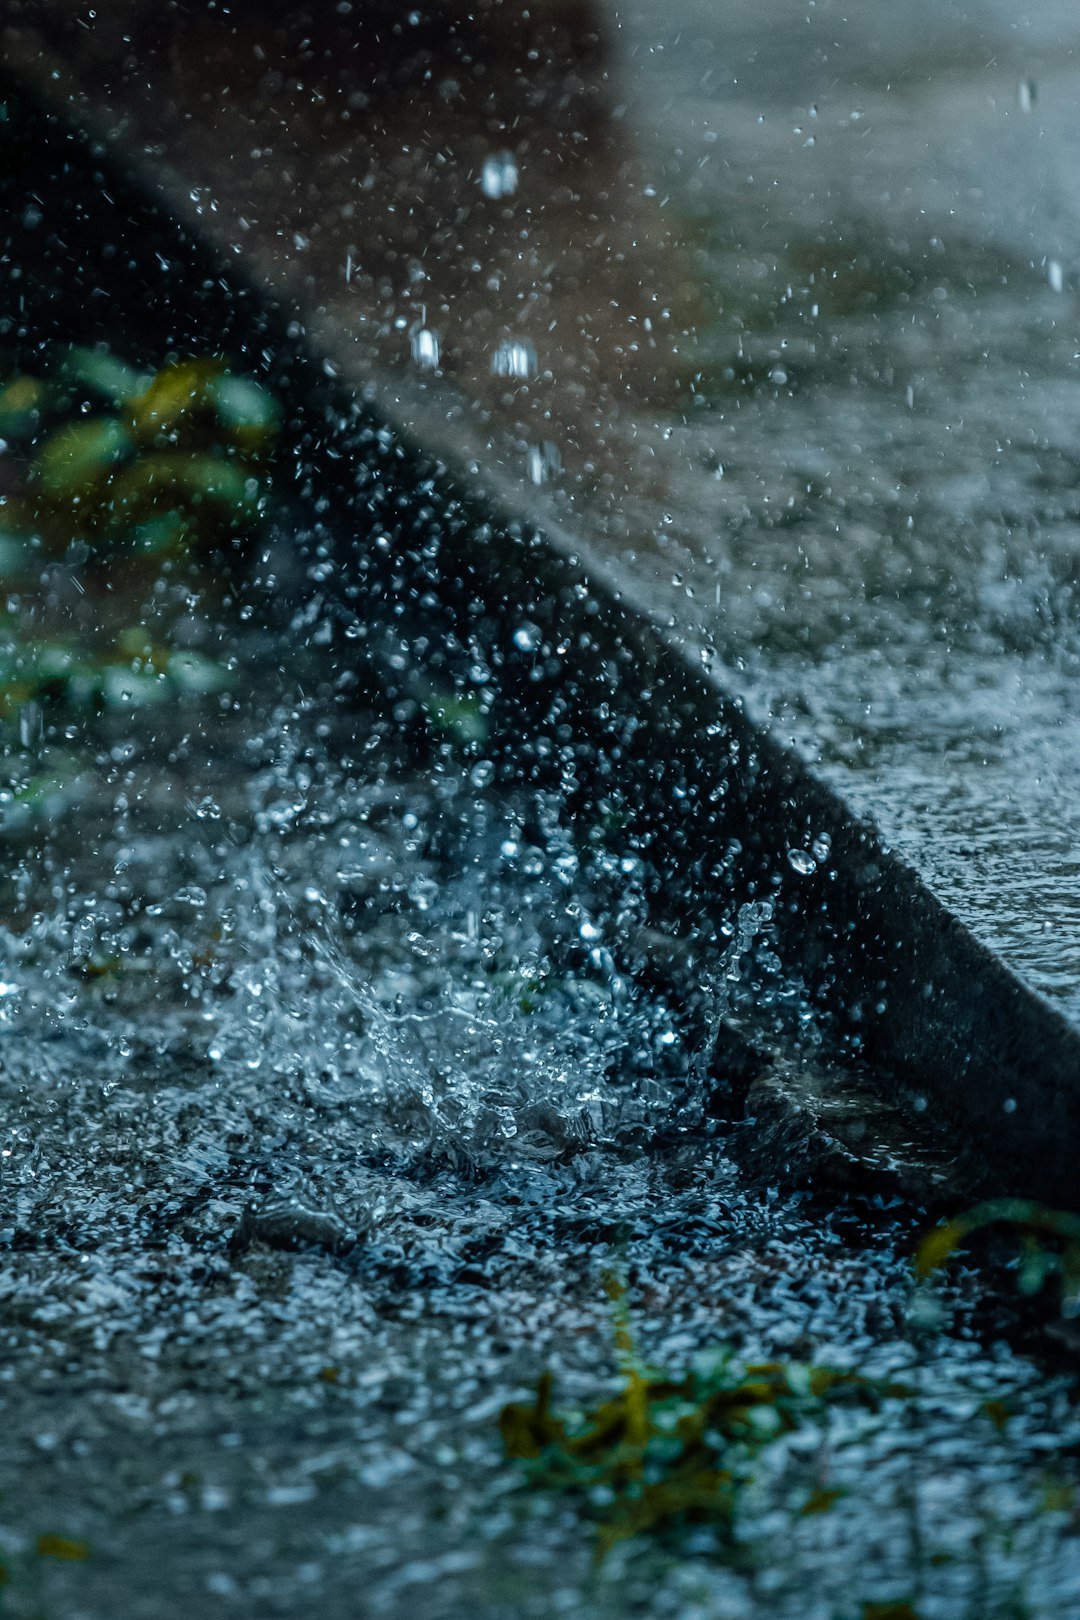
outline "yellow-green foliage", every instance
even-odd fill
[[[235,375],[218,358],[170,361],[156,373],[141,373],[105,349],[54,349],[41,376],[15,375],[0,385],[0,435],[8,444],[5,469],[10,494],[0,502],[0,577],[12,593],[8,609],[0,618],[0,734],[33,703],[83,710],[154,703],[181,695],[221,690],[225,669],[199,652],[171,648],[165,621],[154,638],[133,618],[142,618],[146,587],[187,559],[209,564],[199,585],[212,581],[215,551],[252,532],[265,506],[280,414],[276,400],[256,381]],[[75,577],[61,592],[41,592],[42,562],[73,564]]]
[[[741,1491],[751,1476],[753,1461],[767,1445],[805,1424],[821,1421],[833,1405],[849,1404],[877,1411],[887,1401],[905,1399],[910,1393],[905,1386],[840,1370],[798,1362],[745,1363],[724,1346],[694,1357],[690,1370],[677,1376],[635,1366],[625,1304],[617,1291],[615,1330],[623,1377],[622,1389],[610,1399],[579,1414],[556,1415],[551,1373],[541,1376],[533,1402],[508,1404],[501,1413],[500,1427],[507,1455],[525,1461],[532,1484],[575,1491],[598,1524],[597,1554],[601,1558],[619,1540],[682,1523],[708,1523],[727,1539],[733,1530]],[[835,1497],[818,1491],[802,1506],[804,1514],[825,1511]]]
[[[196,652],[153,643],[139,626],[126,626],[115,635],[89,646],[72,637],[24,636],[6,619],[0,619],[0,723],[16,718],[25,703],[35,702],[93,712],[113,707],[143,707],[183,695],[196,696],[221,690],[228,680],[225,666]]]
[[[65,558],[79,542],[97,552],[147,555],[155,560],[205,549],[255,523],[266,495],[269,464],[280,424],[277,402],[255,381],[232,374],[220,359],[191,359],[170,363],[154,375],[141,374],[107,352],[76,347],[58,354],[45,377],[14,376],[0,390],[0,434],[23,448],[28,467],[23,488],[0,506],[0,529],[21,547],[47,559]]]
[[[1063,1302],[1070,1306],[1080,1292],[1080,1216],[1023,1199],[997,1199],[980,1204],[935,1228],[923,1239],[915,1255],[915,1271],[919,1280],[926,1280],[965,1247],[972,1235],[998,1225],[1019,1235],[1021,1245],[1018,1285],[1022,1293],[1035,1294],[1051,1276],[1059,1278]]]

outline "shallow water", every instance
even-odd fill
[[[0,1070],[5,1117],[2,1303],[5,1356],[0,1529],[11,1615],[352,1614],[629,1614],[840,1618],[864,1601],[917,1596],[920,1617],[1061,1616],[1080,1603],[1071,1509],[1045,1509],[1049,1486],[1072,1477],[1062,1451],[1080,1438],[1064,1386],[977,1334],[984,1284],[969,1272],[952,1291],[952,1325],[926,1339],[911,1324],[908,1255],[919,1220],[880,1199],[823,1202],[768,1187],[736,1168],[729,1131],[708,1118],[702,1030],[688,1029],[593,944],[611,896],[549,807],[476,788],[476,765],[447,753],[418,775],[377,715],[299,694],[295,675],[254,699],[246,684],[267,650],[260,640],[239,661],[228,717],[192,702],[145,728],[115,715],[84,731],[79,850],[65,839],[61,804],[7,832],[19,860],[7,879]],[[726,1339],[748,1356],[799,1356],[908,1377],[923,1394],[872,1419],[847,1415],[768,1454],[740,1525],[749,1567],[729,1568],[702,1531],[668,1548],[626,1548],[591,1570],[589,1530],[567,1503],[523,1496],[517,1466],[503,1461],[494,1418],[547,1365],[568,1401],[595,1398],[614,1378],[613,1327],[603,1278],[625,1276],[640,1355],[677,1368],[702,1346]],[[85,1541],[85,1562],[35,1557],[42,1533]],[[819,1485],[850,1491],[828,1515],[799,1519],[799,1505]],[[992,1397],[1016,1409],[1000,1433],[980,1406]]]

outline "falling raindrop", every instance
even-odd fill
[[[437,333],[426,327],[422,327],[412,333],[411,344],[412,358],[418,367],[425,370],[437,369],[440,358],[440,342]]]
[[[527,454],[527,466],[529,479],[533,484],[540,485],[546,482],[561,470],[561,459],[557,445],[549,441],[544,441],[541,445],[530,445]]]
[[[33,699],[22,704],[19,709],[18,722],[20,747],[28,750],[37,746],[41,740],[43,731],[43,716],[41,705]]]
[[[817,863],[812,853],[800,848],[793,848],[788,851],[787,859],[792,869],[801,875],[811,875],[817,868]]]
[[[484,161],[481,172],[481,187],[486,197],[497,199],[513,196],[518,186],[518,171],[516,161],[512,153],[503,151],[488,156]]]
[[[492,356],[491,371],[496,376],[518,379],[527,379],[536,372],[537,358],[534,346],[526,340],[518,339],[509,339],[500,344]]]

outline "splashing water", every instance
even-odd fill
[[[867,1603],[922,1583],[919,1617],[1005,1616],[997,1595],[1021,1582],[1031,1614],[1050,1620],[1079,1597],[1063,1510],[1038,1511],[1052,1457],[1076,1428],[1063,1391],[1003,1347],[986,1352],[970,1334],[980,1296],[973,1277],[952,1292],[957,1325],[914,1357],[906,1322],[912,1218],[897,1207],[776,1196],[740,1174],[711,1099],[724,1082],[712,1046],[744,992],[746,959],[767,956],[771,903],[743,905],[698,1015],[638,981],[624,963],[641,957],[643,864],[618,844],[582,845],[556,796],[476,778],[476,743],[438,751],[423,771],[378,713],[317,698],[317,666],[296,664],[267,691],[264,633],[252,631],[224,716],[217,695],[189,695],[147,733],[106,714],[83,733],[78,839],[62,813],[22,825],[5,880],[0,1085],[6,1106],[0,1279],[9,1358],[0,1529],[15,1616],[43,1578],[53,1605],[104,1615],[116,1569],[128,1602],[179,1617],[214,1595],[277,1613],[335,1606],[362,1581],[369,1612],[546,1616],[564,1612],[833,1617],[858,1566]],[[643,1356],[668,1365],[723,1337],[754,1355],[812,1355],[919,1380],[918,1419],[770,1451],[745,1512],[746,1559],[733,1568],[692,1534],[676,1560],[648,1545],[623,1549],[591,1576],[589,1538],[565,1505],[514,1506],[493,1418],[548,1363],[571,1399],[596,1399],[614,1368],[603,1272],[624,1266]],[[87,1542],[85,1562],[35,1561],[33,1537],[64,1534]],[[798,1509],[823,1479],[837,1495],[828,1514],[804,1519]],[[979,1411],[988,1398],[1016,1410],[1000,1434]]]

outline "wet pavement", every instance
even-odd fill
[[[407,728],[340,696],[296,650],[271,681],[266,632],[233,630],[230,689],[147,713],[113,712],[42,744],[52,794],[8,824],[0,1070],[5,1120],[0,1276],[5,1444],[0,1459],[0,1536],[11,1616],[330,1615],[621,1615],[862,1618],[874,1601],[909,1601],[921,1620],[1068,1615],[1080,1609],[1072,1457],[1078,1434],[1068,1377],[1027,1360],[1010,1280],[963,1266],[929,1318],[914,1298],[909,1255],[926,1218],[888,1193],[799,1192],[790,1143],[737,1120],[738,1081],[708,1026],[631,975],[640,862],[616,835],[591,851],[565,822],[558,798],[498,789],[475,749],[435,733],[423,771]],[[549,1367],[564,1401],[596,1400],[617,1380],[609,1275],[624,1278],[638,1355],[673,1370],[718,1341],[751,1359],[790,1356],[904,1380],[915,1395],[861,1415],[843,1410],[768,1450],[741,1508],[735,1559],[706,1532],[625,1547],[594,1568],[590,1528],[570,1501],[529,1494],[498,1440],[497,1412]],[[833,1506],[807,1517],[804,1504],[824,1490]]]

